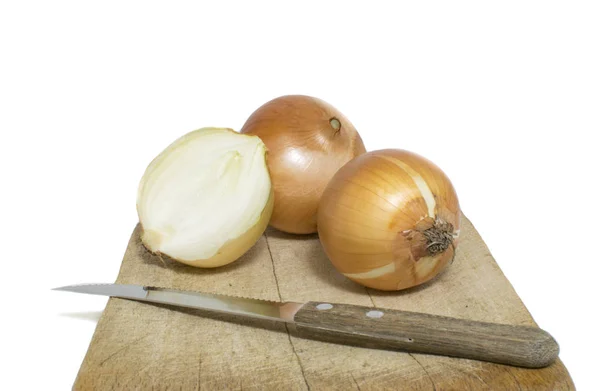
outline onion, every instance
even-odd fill
[[[316,232],[318,202],[328,182],[338,169],[353,158],[365,152],[365,147],[357,131],[344,115],[327,103],[317,98],[296,95],[279,97],[263,105],[250,116],[240,132],[259,136],[269,149],[268,164],[274,188],[275,204],[270,224],[277,229],[290,233],[303,234]]]
[[[230,129],[218,128],[203,128],[184,135],[169,146],[153,160],[146,170],[139,186],[137,202],[137,209],[143,232],[141,238],[144,245],[153,253],[164,254],[180,262],[198,267],[216,267],[233,262],[253,246],[267,227],[273,209],[273,192],[266,162],[266,147],[258,137],[239,134]]]
[[[335,267],[347,277],[365,286],[382,290],[398,290],[418,285],[433,278],[453,259],[459,234],[460,212],[457,196],[451,182],[439,168],[425,158],[407,151],[397,150],[381,150],[367,153],[351,161],[338,171],[327,186],[319,205],[318,230],[320,239],[328,256]]]

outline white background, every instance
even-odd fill
[[[432,159],[448,174],[457,189],[464,213],[473,221],[506,274],[540,326],[552,333],[561,345],[561,355],[579,390],[596,388],[597,324],[592,318],[597,312],[600,239],[599,187],[600,75],[600,10],[597,2],[517,1],[483,2],[300,2],[194,3],[172,2],[11,2],[0,4],[0,213],[0,242],[2,246],[2,354],[4,361],[0,389],[70,389],[106,299],[51,291],[51,287],[82,282],[111,282],[115,280],[126,244],[136,222],[135,199],[138,182],[148,162],[176,137],[202,126],[241,127],[247,116],[264,102],[283,94],[309,94],[331,102],[351,119],[370,150],[391,147],[409,149]]]

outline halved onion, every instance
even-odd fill
[[[266,161],[266,147],[259,137],[240,134],[227,128],[204,128],[189,133],[175,141],[153,160],[146,170],[138,188],[137,209],[143,232],[141,238],[144,245],[153,253],[164,254],[177,261],[197,267],[216,267],[233,262],[254,245],[267,227],[273,208],[273,193]]]

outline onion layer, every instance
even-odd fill
[[[204,128],[187,134],[174,142],[152,161],[141,180],[138,191],[137,208],[143,232],[141,238],[144,245],[154,253],[164,254],[178,261],[197,267],[217,267],[234,261],[254,245],[266,228],[272,212],[274,198],[266,161],[266,148],[263,142],[257,137],[240,134],[230,129],[220,128]]]
[[[357,131],[345,116],[329,104],[317,98],[296,95],[279,97],[263,105],[250,116],[242,128],[241,133],[257,135],[262,139],[269,149],[268,162],[274,189],[275,199],[274,211],[270,223],[275,228],[289,233],[304,234],[316,232],[318,203],[325,187],[337,170],[353,158],[365,152],[365,147]]]
[[[457,196],[449,179],[438,167],[423,157],[407,151],[397,150],[381,150],[367,153],[354,159],[337,172],[328,185],[320,202],[318,220],[318,230],[320,239],[328,256],[335,267],[347,277],[365,286],[383,290],[399,290],[418,285],[433,278],[453,259],[459,234],[460,212]]]

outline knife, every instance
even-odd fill
[[[538,368],[550,365],[558,356],[559,348],[553,337],[545,331],[536,327],[488,323],[421,313],[336,303],[311,301],[306,303],[290,302],[277,302],[255,299],[136,285],[110,284],[80,284],[55,288],[55,290],[108,296],[145,302],[158,303],[283,322],[293,325],[300,336],[324,341],[365,347],[458,357],[531,368]]]

